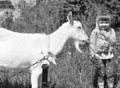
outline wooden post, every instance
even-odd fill
[[[48,79],[48,70],[49,66],[47,64],[43,64],[42,67],[43,70],[42,75],[42,88],[49,88]]]

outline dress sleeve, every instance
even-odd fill
[[[96,49],[95,50],[96,46],[96,39],[97,35],[96,37],[97,32],[94,30],[93,30],[90,36],[90,55],[94,56]]]
[[[114,44],[116,41],[116,34],[114,30],[115,29],[111,29],[111,32],[109,38],[110,43]]]

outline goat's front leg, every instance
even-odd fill
[[[32,88],[38,88],[38,80],[39,76],[42,72],[42,68],[41,67],[37,67],[31,70],[31,80]]]

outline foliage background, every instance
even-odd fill
[[[13,31],[29,33],[45,33],[49,34],[53,32],[63,23],[67,21],[66,17],[69,11],[73,11],[73,18],[82,22],[84,28],[88,35],[90,35],[92,29],[95,28],[96,14],[97,16],[98,11],[106,11],[110,13],[113,17],[112,25],[111,26],[116,30],[117,36],[117,42],[120,42],[120,35],[119,30],[120,32],[120,25],[119,27],[120,21],[120,1],[118,0],[37,0],[37,5],[33,7],[31,7],[21,0],[20,5],[19,3],[19,8],[21,8],[21,15],[17,20],[16,18],[15,22],[11,20],[11,16],[4,22],[2,26],[9,29]],[[91,62],[88,57],[89,56],[89,52],[87,50],[83,49],[86,52],[82,55],[77,51],[75,49],[72,43],[72,42],[71,38],[65,45],[63,50],[62,51],[58,56],[57,54],[57,65],[51,65],[49,69],[49,82],[52,88],[92,88],[92,77],[94,73],[94,68]],[[15,76],[11,78],[8,78],[12,75],[11,71],[17,72],[16,69],[7,69],[3,72],[1,72],[1,79],[0,88],[30,88],[30,76],[29,71],[27,72],[20,73]],[[41,84],[41,76],[40,78],[40,86]]]

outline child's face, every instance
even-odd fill
[[[110,26],[110,23],[106,21],[100,21],[99,20],[98,25],[101,31],[102,30],[108,30]]]

